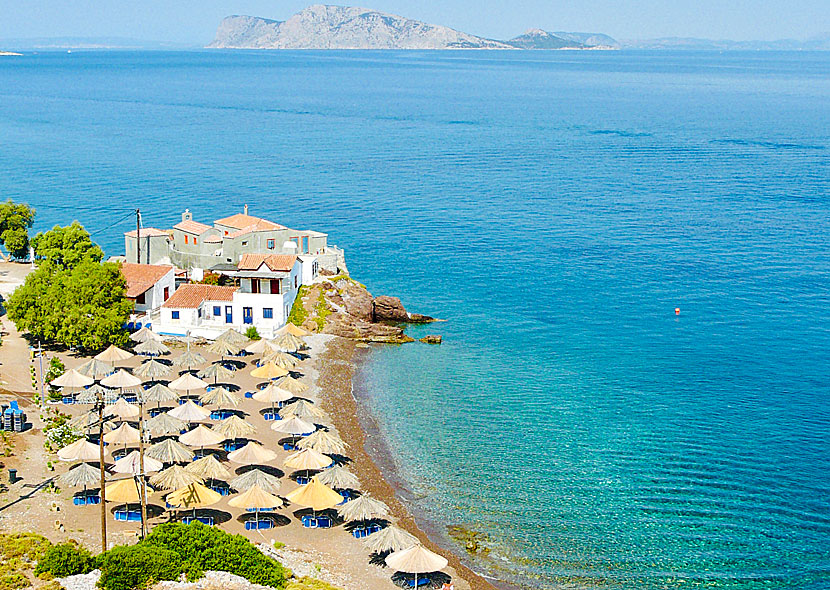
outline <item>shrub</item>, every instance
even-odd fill
[[[94,560],[88,550],[73,543],[64,543],[50,547],[39,561],[35,570],[35,575],[50,574],[54,577],[64,577],[79,574],[84,574],[94,569]]]
[[[260,340],[261,338],[255,326],[249,326],[245,333],[246,337],[251,340]]]
[[[309,288],[306,284],[305,286],[300,286],[287,321],[301,327],[307,318],[308,313],[303,304],[303,298],[307,293]]]
[[[13,533],[0,535],[0,553],[4,561],[24,557],[31,561],[37,561],[50,546],[51,544],[46,538],[40,535],[32,533]]]
[[[0,590],[16,590],[28,587],[31,585],[29,579],[22,573],[14,571],[0,573]]]
[[[151,534],[140,543],[146,547],[176,552],[189,579],[194,580],[199,578],[205,570],[227,571],[243,577],[252,583],[280,588],[284,586],[291,573],[278,562],[262,553],[249,541],[240,535],[231,535],[216,528],[197,523],[186,525],[175,523],[167,523],[156,527]]]
[[[149,547],[139,544],[132,546],[118,546],[99,556],[96,561],[101,571],[99,586],[105,590],[140,590],[147,587],[156,582],[164,580],[175,580],[183,570],[179,554],[159,547]]]

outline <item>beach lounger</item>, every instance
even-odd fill
[[[296,483],[300,485],[304,485],[308,484],[311,480],[311,478],[310,477],[302,476],[298,476],[296,479]]]
[[[205,525],[210,526],[214,526],[214,518],[206,516],[187,516],[182,518],[182,523],[187,525],[195,522],[199,522]]]
[[[252,399],[253,398],[254,392],[245,392],[244,395],[244,397],[248,399]]]
[[[283,443],[283,446],[284,450],[289,451],[298,451],[301,449],[295,445],[291,443]]]
[[[364,527],[360,527],[353,529],[352,534],[354,538],[364,538],[369,535],[381,531],[382,527],[376,524]]]
[[[73,505],[77,506],[96,505],[100,504],[100,496],[97,494],[78,494],[73,497]]]
[[[120,510],[116,510],[114,514],[116,521],[139,522],[141,521],[141,514],[140,510],[126,510],[122,509]]]
[[[269,508],[250,508],[246,509],[246,512],[252,513],[259,512],[272,512],[277,510],[277,507],[271,507]]]
[[[71,405],[75,403],[75,400],[73,396],[63,396],[62,399],[62,403],[66,405]]]
[[[214,485],[209,488],[216,492],[223,496],[226,496],[230,494],[230,488],[227,486]]]
[[[251,530],[270,529],[275,527],[275,523],[274,520],[268,517],[257,520],[246,520],[244,525],[246,530]]]
[[[303,527],[308,528],[332,528],[332,522],[331,518],[324,516],[313,517],[308,515],[302,517],[302,523]]]
[[[418,587],[419,587],[431,584],[431,580],[428,578],[424,578],[418,577],[417,582]],[[416,582],[415,578],[411,579],[407,579],[405,583],[406,583],[406,587],[410,588],[414,588],[416,586]]]
[[[278,413],[272,412],[264,412],[263,415],[264,420],[268,421],[281,420],[281,418]]]
[[[224,451],[231,452],[237,450],[245,446],[247,443],[240,441],[228,441],[223,445]]]
[[[234,412],[226,410],[215,410],[211,412],[210,417],[211,420],[223,420],[230,417],[234,415]]]

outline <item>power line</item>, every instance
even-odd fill
[[[107,226],[94,232],[89,233],[90,237],[109,230],[114,229],[114,227],[134,215],[134,210],[131,210],[128,214]]]

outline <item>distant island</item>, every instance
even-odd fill
[[[7,51],[0,51],[0,56],[20,56],[23,54],[14,52]]]
[[[313,5],[297,13],[284,22],[251,16],[234,15],[223,19],[209,48],[257,49],[618,49],[621,45],[605,34],[550,32],[534,29],[518,37],[504,41],[475,36],[445,26],[430,24],[400,16],[363,8],[323,5]]]

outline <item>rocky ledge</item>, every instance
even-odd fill
[[[427,323],[437,321],[432,317],[407,311],[399,298],[385,295],[374,297],[364,286],[344,273],[303,288],[292,310],[291,320],[311,331],[335,335],[365,342],[404,343],[414,341],[404,331],[403,325],[410,323]]]

